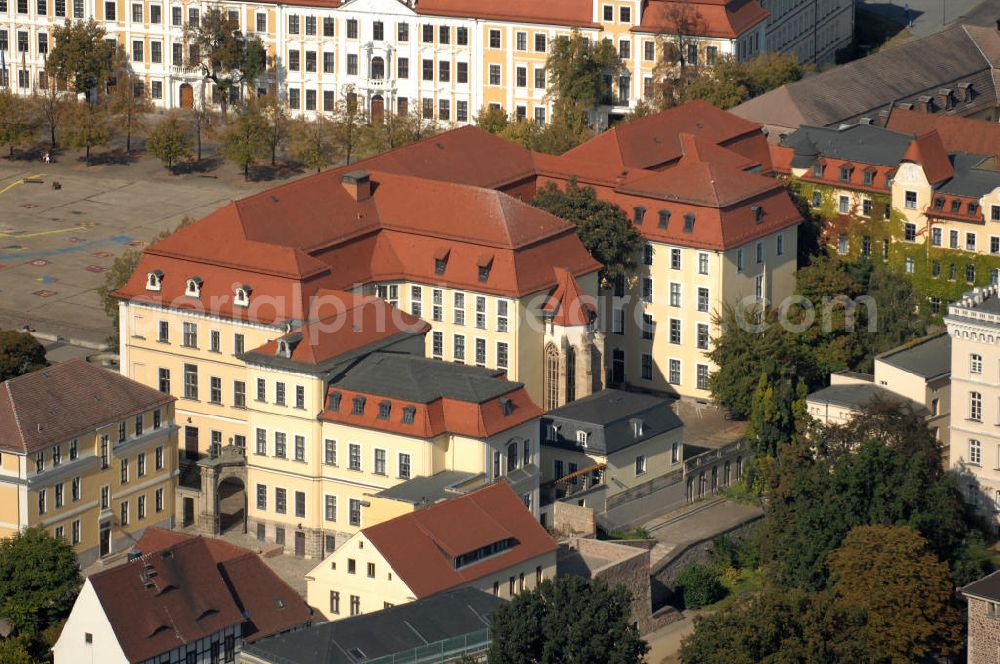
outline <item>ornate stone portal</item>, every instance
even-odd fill
[[[220,503],[223,499],[230,498],[236,494],[227,494],[222,490],[225,485],[239,484],[243,493],[240,528],[242,532],[246,532],[247,503],[246,494],[247,479],[245,449],[237,446],[232,445],[222,448],[217,454],[206,457],[196,462],[200,476],[200,491],[198,495],[196,526],[199,533],[206,535],[221,535],[223,528]]]

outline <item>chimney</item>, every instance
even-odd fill
[[[917,110],[926,113],[932,113],[934,109],[933,108],[933,99],[930,95],[920,96],[917,100]]]
[[[871,117],[861,117],[859,120],[859,124],[862,125],[872,125],[873,121]]]
[[[959,102],[967,103],[972,101],[973,93],[972,83],[967,81],[958,84],[958,89],[957,98]]]
[[[936,100],[937,104],[944,110],[951,110],[953,105],[953,90],[950,88],[942,88],[937,91]]]
[[[352,171],[342,175],[342,184],[354,201],[361,202],[366,201],[371,197],[372,191],[371,183],[368,171]]]
[[[889,116],[889,112],[886,110],[882,110],[878,112],[879,126],[885,127],[887,123]]]

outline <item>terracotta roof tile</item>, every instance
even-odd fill
[[[649,0],[639,25],[632,29],[635,31],[656,33],[676,32],[678,11],[689,23],[688,33],[698,36],[733,38],[738,37],[768,18],[769,14],[757,0]]]
[[[420,0],[416,4],[417,14],[428,15],[470,17],[532,23],[551,24],[578,27],[599,27],[593,20],[591,4],[577,0],[547,0],[540,2],[533,0]]]
[[[94,430],[98,427],[171,403],[174,398],[123,376],[78,359],[49,367],[5,381],[0,387],[0,450],[22,453],[30,453]]]
[[[986,155],[996,157],[1000,156],[1000,123],[979,119],[966,118],[958,116],[924,113],[895,107],[890,113],[886,127],[891,130],[914,135],[919,135],[933,130],[937,131],[947,151]]]
[[[132,550],[144,554],[152,554],[172,547],[183,542],[191,540],[194,536],[180,532],[152,526],[145,529],[139,540],[133,545]],[[247,554],[248,550],[217,538],[202,538],[213,561],[218,563]]]
[[[903,157],[903,161],[910,161],[921,165],[930,184],[935,185],[951,178],[955,173],[949,157],[940,136],[936,130],[932,130],[926,133],[916,137],[910,145]]]
[[[379,551],[393,570],[418,598],[471,582],[555,550],[557,546],[506,482],[498,482],[479,490],[444,501],[365,529],[363,533]],[[454,560],[457,556],[511,537],[516,542],[510,549],[456,570]]]
[[[555,324],[563,326],[577,326],[590,324],[597,315],[596,303],[592,297],[584,293],[577,281],[570,272],[564,269],[556,269],[558,285],[555,290],[543,306],[543,310],[552,320]]]

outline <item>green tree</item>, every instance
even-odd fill
[[[799,590],[787,591],[771,588],[728,609],[697,616],[694,621],[694,631],[682,641],[680,657],[684,664],[858,664],[872,661],[867,649],[864,630],[865,618],[863,611],[836,603],[830,593],[809,593]]]
[[[315,168],[317,173],[334,162],[336,150],[335,146],[334,127],[331,121],[322,115],[318,115],[316,119],[311,121],[304,119],[295,120],[292,126],[290,152],[293,157],[311,168]]]
[[[509,125],[509,120],[505,111],[499,105],[482,107],[475,118],[475,124],[480,128],[494,134],[499,134]]]
[[[681,595],[685,609],[698,609],[722,599],[726,594],[726,590],[721,581],[721,577],[717,569],[713,566],[699,563],[695,563],[686,567],[677,577],[677,591]]]
[[[924,536],[938,557],[952,563],[961,558],[966,534],[963,505],[954,477],[943,470],[940,446],[924,423],[901,403],[870,402],[851,422],[841,426],[816,427],[805,441],[796,441],[781,448],[779,462],[772,465],[768,480],[766,530],[763,553],[771,575],[780,586],[817,590],[827,587],[826,559],[854,527],[870,525],[908,525]]]
[[[245,180],[249,181],[249,169],[257,160],[263,158],[267,152],[267,129],[259,111],[255,104],[247,104],[237,115],[234,121],[230,123],[222,135],[221,153],[229,160],[241,168],[244,174]]]
[[[126,139],[126,152],[131,154],[131,142],[134,135],[145,130],[146,126],[145,116],[153,111],[153,106],[141,80],[136,80],[131,71],[123,69],[118,72],[118,80],[112,92],[109,103],[109,112],[114,119],[118,130],[124,132]]]
[[[165,116],[154,126],[146,142],[146,150],[161,160],[168,170],[172,170],[175,164],[179,161],[190,157],[192,144],[189,125],[176,113]]]
[[[577,29],[569,37],[561,36],[553,40],[546,63],[546,68],[549,77],[547,95],[560,102],[568,102],[584,111],[594,111],[593,126],[596,131],[598,126],[596,110],[600,104],[608,103],[612,94],[610,80],[617,79],[619,74],[627,71],[611,40],[585,38]]]
[[[360,143],[363,147],[363,151],[369,154],[377,154],[409,144],[436,133],[437,129],[433,123],[424,121],[418,113],[398,114],[386,112],[380,122],[374,122],[362,128],[362,138]]]
[[[287,110],[276,95],[270,94],[264,96],[259,99],[260,114],[265,128],[267,145],[270,151],[272,167],[276,164],[276,156],[278,149],[286,145],[290,137],[291,121]]]
[[[214,128],[218,123],[217,115],[207,106],[200,106],[189,111],[189,120],[195,135],[196,147],[196,161],[200,162],[202,158],[203,138],[211,134]]]
[[[794,55],[769,53],[744,61],[739,61],[731,56],[720,56],[712,67],[685,66],[676,59],[673,48],[668,47],[661,50],[663,54],[654,69],[654,79],[657,83],[654,89],[660,108],[667,108],[695,100],[702,100],[724,109],[731,108],[749,99],[785,84],[800,79],[806,71],[797,61]]]
[[[39,639],[46,628],[67,616],[83,582],[73,548],[65,540],[53,538],[42,528],[33,526],[0,542],[0,614],[9,618],[20,633],[32,639]]]
[[[962,626],[954,601],[954,590],[948,567],[927,549],[927,541],[910,527],[873,525],[856,527],[850,531],[840,547],[829,554],[828,563],[831,573],[831,587],[840,602],[864,611],[867,615],[866,634],[870,652],[878,661],[897,662],[921,661],[933,655],[948,655],[958,652],[962,645]]]
[[[31,116],[31,111],[28,101],[8,88],[2,88],[0,92],[0,145],[6,145],[9,149],[9,156],[13,158],[14,148],[29,139],[35,131],[35,124]]]
[[[784,375],[774,380],[769,379],[767,375],[762,374],[753,395],[746,436],[753,446],[757,454],[775,457],[781,444],[789,441],[796,432],[797,424],[807,415],[805,402],[808,395],[808,387],[803,381],[795,379],[794,375]]]
[[[7,664],[37,664],[38,660],[34,658],[31,652],[32,648],[32,644],[30,640],[23,636],[19,635],[6,638],[0,638],[0,662]]]
[[[245,35],[240,31],[238,21],[229,19],[228,13],[219,8],[211,8],[204,12],[196,26],[185,25],[185,36],[194,49],[188,52],[196,57],[185,62],[189,70],[198,71],[206,82],[210,81],[218,90],[218,101],[223,117],[227,116],[227,108],[245,88],[253,88],[256,82],[265,71],[267,63],[266,51],[259,37]]]
[[[365,128],[369,124],[367,113],[359,102],[358,97],[353,86],[348,85],[338,101],[333,117],[334,125],[334,144],[340,156],[344,158],[346,164],[351,164],[356,158],[358,149],[363,145]]]
[[[46,58],[46,67],[51,79],[58,78],[68,82],[75,92],[90,95],[91,91],[103,91],[106,85],[111,79],[118,60],[114,43],[108,43],[105,27],[92,19],[75,21],[67,20],[63,26],[54,26],[52,30],[52,46]]]
[[[91,149],[109,143],[111,136],[111,122],[106,108],[102,105],[75,102],[68,105],[66,109],[65,126],[65,142],[70,147],[85,150],[85,162],[90,166]]]
[[[47,366],[45,349],[35,337],[28,333],[8,330],[9,331],[0,331],[0,382],[43,368]]]
[[[491,619],[492,639],[488,655],[489,664],[561,664],[567,662],[578,664],[639,664],[648,650],[648,645],[642,640],[633,624],[630,592],[623,586],[609,587],[601,581],[590,581],[576,576],[561,576],[543,582],[536,589],[519,593],[512,601],[497,608]]]
[[[46,85],[39,88],[31,98],[32,109],[39,123],[49,134],[51,148],[55,149],[57,145],[57,131],[61,126],[66,115],[66,111],[71,102],[64,94],[59,91],[54,77],[47,77]]]
[[[572,179],[562,191],[554,183],[550,183],[537,192],[532,204],[574,224],[581,241],[593,257],[603,265],[602,280],[605,286],[618,279],[624,279],[632,275],[636,268],[636,261],[644,243],[642,237],[634,228],[623,210],[615,204],[599,200],[593,188],[580,186]]]

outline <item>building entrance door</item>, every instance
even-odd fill
[[[111,523],[106,521],[100,524],[99,539],[99,552],[101,557],[105,557],[111,553]]]
[[[301,531],[295,531],[295,556],[300,557],[305,557],[305,533]]]

